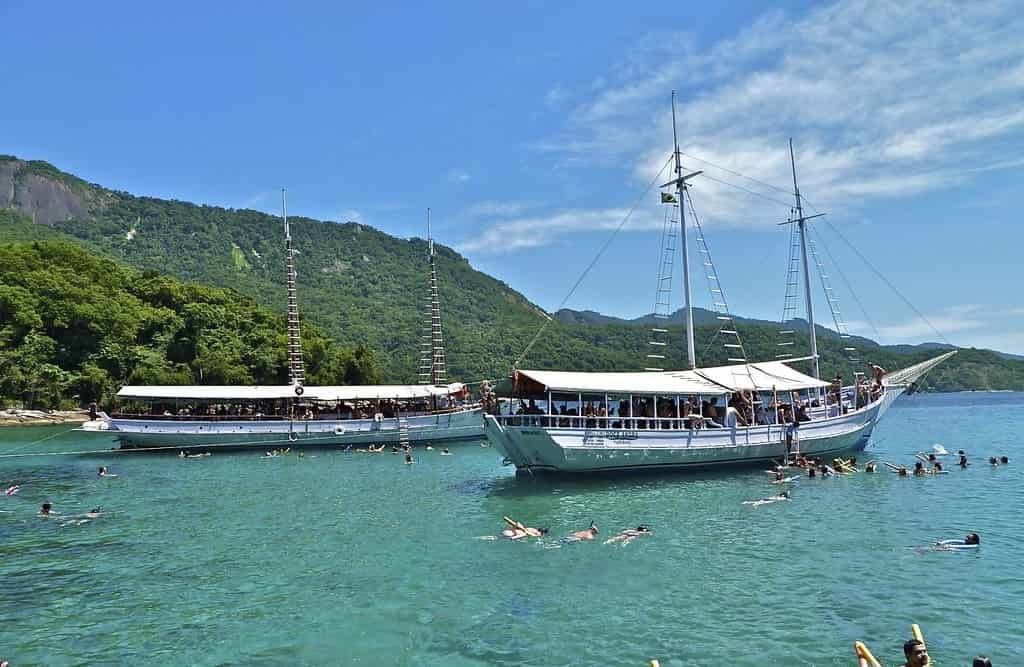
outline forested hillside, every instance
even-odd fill
[[[263,213],[134,196],[93,186],[43,163],[0,157],[0,187],[13,193],[0,216],[0,240],[64,239],[90,251],[94,262],[117,260],[117,271],[156,279],[155,273],[232,290],[217,298],[233,300],[261,316],[268,338],[258,341],[268,355],[273,347],[280,362],[276,377],[284,379],[284,326],[278,315],[284,312],[284,248],[280,219]],[[364,225],[320,222],[299,217],[290,219],[297,256],[300,309],[304,319],[349,351],[358,346],[372,352],[384,382],[414,382],[427,288],[426,241],[399,239]],[[438,264],[450,379],[472,381],[504,375],[548,316],[507,285],[473,269],[463,256],[438,244]],[[550,323],[521,366],[591,370],[637,370],[646,366],[647,328],[601,316],[568,318]],[[1024,389],[1024,363],[984,351],[964,351],[931,373],[923,386],[934,389]],[[738,326],[751,359],[773,359],[776,351],[776,327],[742,320]],[[902,353],[859,339],[859,358],[897,369],[936,354],[925,348]],[[849,379],[853,370],[834,334],[820,338],[823,374],[841,371]],[[726,354],[715,338],[715,326],[697,326],[697,347],[700,364],[725,363]],[[164,374],[187,365],[193,381],[209,381],[204,362],[168,356]],[[666,367],[684,366],[682,328],[669,326],[673,341]],[[240,357],[230,357],[258,382],[270,377],[270,369]],[[65,276],[75,295],[88,289],[84,272]],[[138,366],[107,370],[112,382],[131,379]],[[135,279],[129,297],[148,304],[147,286]],[[67,372],[81,372],[81,357],[54,364]],[[25,278],[2,267],[4,287]],[[121,345],[129,345],[131,329],[119,331]],[[97,389],[79,388],[79,396],[94,395]],[[50,196],[61,198],[59,208],[46,203]],[[47,299],[61,296],[52,290],[36,296]],[[155,340],[134,329],[150,348]],[[42,225],[37,211],[49,211]],[[194,285],[187,289],[202,291],[211,288]],[[15,283],[32,295],[34,288]],[[805,337],[796,344],[807,350]],[[179,306],[194,298],[189,292]]]
[[[110,259],[98,257],[65,240],[0,244],[0,402],[52,408],[68,407],[96,400],[104,402],[123,384],[284,384],[287,380],[283,316],[256,305],[237,292],[178,281],[151,271],[136,271]],[[373,353],[365,348],[351,348],[333,343],[316,328],[307,326],[303,333],[309,381],[323,384],[377,382],[380,376]]]

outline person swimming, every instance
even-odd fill
[[[907,477],[908,475],[908,470],[903,466],[899,466],[896,471],[899,477]]]
[[[968,461],[967,457],[961,449],[959,452],[959,461],[958,465],[963,469],[965,469],[970,465]]]
[[[441,454],[443,456],[450,456],[451,454],[451,452],[447,449],[449,448],[443,448]]]
[[[967,534],[963,540],[945,540],[935,543],[934,547],[939,550],[950,550],[976,548],[980,547],[980,536],[976,533],[971,532]]]
[[[90,511],[85,514],[85,517],[92,519],[93,518],[97,518],[102,515],[101,508],[97,507],[90,510]]]
[[[404,463],[407,465],[415,463],[413,459],[411,455],[412,454],[406,453],[404,459]]]
[[[865,473],[875,473],[877,468],[876,462],[872,460],[873,461],[868,461],[865,465]]]
[[[808,468],[808,477],[811,478],[815,478],[817,473],[815,467],[811,464]]]
[[[105,466],[100,466],[98,470],[98,477],[108,477],[113,478],[118,476],[116,474],[112,474],[108,472],[108,468]]]
[[[991,466],[996,467],[999,465],[999,460],[995,457],[989,457],[989,462]]]
[[[502,531],[502,535],[510,539],[520,539],[527,536],[535,537],[539,538],[548,533],[548,528],[539,529],[525,526],[524,524],[507,516],[503,516],[503,520],[509,525],[509,528]]]
[[[180,450],[178,456],[178,458],[182,458],[183,460],[187,456],[185,451],[184,450]]]
[[[572,533],[569,538],[572,541],[594,540],[599,531],[594,521],[591,521],[589,528]]]
[[[49,502],[43,502],[40,511],[37,516],[47,517],[56,515],[52,508],[52,504]]]
[[[759,506],[768,504],[772,504],[777,502],[790,500],[790,493],[785,491],[780,494],[752,501],[745,501],[741,504],[753,506]]]
[[[943,470],[942,462],[936,461],[932,467],[932,473],[935,474],[947,472]]]
[[[652,534],[654,532],[647,526],[642,524],[633,529],[625,529],[618,534],[604,541],[604,545],[620,542],[623,547],[639,537]]]
[[[1008,464],[1008,457],[1006,456],[1002,456],[1000,459],[1000,463],[1004,465]]]
[[[921,476],[926,474],[926,471],[924,467],[923,462],[917,461],[914,468],[914,476]]]

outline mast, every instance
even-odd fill
[[[820,375],[815,326],[808,261],[806,222],[807,218],[803,214],[801,197],[798,186],[795,168],[795,160],[792,137],[790,140],[791,163],[797,214],[797,223],[800,235],[800,242],[805,294],[805,301],[809,327],[811,355],[812,359],[812,376],[820,380]]]
[[[672,91],[672,113],[674,152],[676,178],[674,182],[676,186],[676,192],[680,213],[680,226],[682,241],[681,249],[682,253],[686,327],[688,364],[690,369],[694,369],[696,364],[693,319],[686,226],[685,197],[688,186],[685,180],[702,172],[695,172],[684,177],[681,164],[681,156],[677,136],[675,105],[675,91]]]
[[[438,288],[436,262],[436,254],[430,228],[430,208],[427,208],[427,235],[429,270],[429,292],[426,325],[426,331],[422,345],[423,351],[419,375],[421,384],[441,385],[446,382],[446,367],[441,321],[440,305]]]
[[[294,254],[287,215],[286,198],[286,190],[282,188],[282,214],[284,227],[286,251],[287,283],[287,315],[289,385],[302,386],[304,382],[304,366],[300,332],[299,314],[297,302],[296,279],[296,274],[294,266]]]

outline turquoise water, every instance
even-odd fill
[[[959,394],[902,398],[876,431],[870,457],[910,464],[913,453],[941,442],[948,450],[967,449],[975,465],[932,479],[900,479],[889,473],[799,481],[790,502],[752,508],[739,503],[777,492],[762,471],[590,480],[518,480],[493,449],[457,444],[451,457],[418,450],[418,463],[406,467],[397,456],[330,452],[263,460],[255,453],[226,453],[191,461],[160,455],[0,458],[0,487],[21,484],[17,497],[0,497],[0,656],[13,666],[97,664],[644,665],[653,657],[665,665],[853,665],[852,642],[862,638],[885,664],[895,664],[912,622],[920,623],[939,666],[963,665],[984,652],[998,665],[1024,665],[1020,619],[1024,613],[1020,537],[1024,459],[1011,425],[1024,409],[1024,394]],[[478,540],[501,530],[503,513],[563,535],[596,520],[604,537],[641,522],[655,532],[624,547],[593,543],[561,544],[555,539],[524,542]],[[976,553],[917,551],[913,546],[978,531],[984,544]],[[0,453],[17,451],[62,429],[23,428],[0,431]],[[68,515],[102,506],[103,517],[78,526],[34,516],[45,499]],[[31,447],[41,452],[84,446],[71,433]],[[1006,454],[1011,465],[991,470],[986,457]],[[97,478],[99,464],[106,464],[118,478]]]

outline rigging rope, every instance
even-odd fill
[[[834,226],[826,219],[824,221],[828,226],[866,265],[881,280],[935,333],[947,344],[953,346],[953,345],[908,299],[886,278],[884,274],[880,271]]]
[[[613,231],[578,278],[572,287],[559,304],[556,311],[561,310],[582,283],[585,278],[600,259],[618,233],[629,220],[634,212],[649,192],[661,178],[661,176],[674,157],[670,156],[659,171],[630,208],[623,219]],[[554,318],[548,317],[517,359],[513,362],[513,368],[517,368]]]

